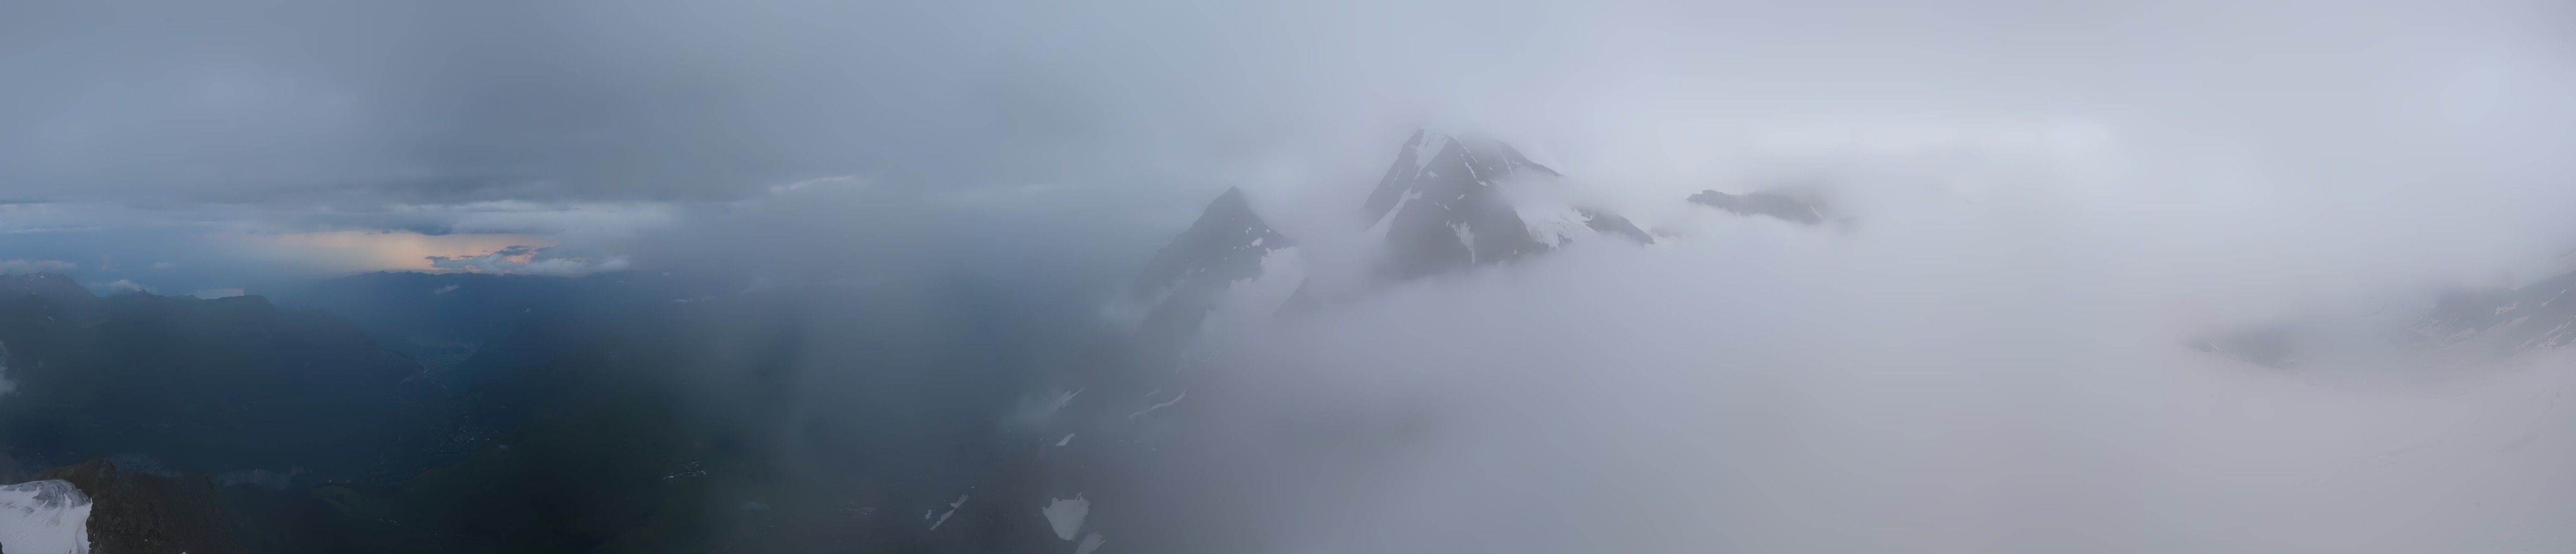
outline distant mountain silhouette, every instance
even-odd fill
[[[374,272],[329,279],[274,295],[277,304],[291,308],[323,310],[359,324],[382,344],[416,358],[434,372],[461,362],[478,348],[530,322],[576,310],[643,301],[662,301],[703,295],[683,291],[707,288],[683,286],[681,280],[656,272],[623,271],[572,277],[508,274],[465,273]]]
[[[41,466],[114,456],[142,459],[178,471],[213,473],[242,470],[309,470],[316,475],[350,477],[374,470],[383,455],[436,440],[438,416],[428,406],[435,394],[412,380],[420,368],[400,354],[379,346],[354,324],[322,312],[282,310],[256,295],[205,300],[131,293],[96,298],[59,275],[9,278],[20,285],[16,298],[0,297],[0,361],[15,389],[0,405],[0,444],[16,462]]]
[[[1822,199],[1810,191],[1796,190],[1768,190],[1737,194],[1708,190],[1688,197],[1691,202],[1718,208],[1742,216],[1767,216],[1790,222],[1811,225],[1818,225],[1827,222],[1827,212]]]

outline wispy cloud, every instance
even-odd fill
[[[6,259],[0,261],[0,274],[47,273],[64,273],[78,269],[78,264],[59,260],[45,260]]]
[[[629,262],[626,256],[612,255],[595,258],[563,254],[556,248],[513,245],[487,254],[466,257],[444,256],[430,256],[425,259],[436,269],[488,273],[575,276],[591,273],[627,269]],[[454,289],[452,285],[435,292],[444,293]]]

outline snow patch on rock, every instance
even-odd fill
[[[90,547],[86,524],[93,502],[69,482],[60,480],[43,480],[0,487],[0,551],[15,553],[54,554],[88,554]]]
[[[1090,510],[1090,502],[1078,494],[1074,499],[1052,499],[1051,504],[1041,510],[1056,535],[1063,540],[1071,541],[1080,530]]]

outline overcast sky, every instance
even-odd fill
[[[800,182],[864,183],[878,193],[843,195],[856,215],[889,203],[940,205],[867,216],[982,229],[975,236],[1008,237],[1024,227],[1089,234],[1105,260],[1136,260],[1224,186],[1304,193],[1367,186],[1408,128],[1425,123],[1494,133],[1641,199],[1770,169],[1792,173],[1824,152],[2094,137],[2123,157],[2183,167],[2172,186],[2276,191],[2377,209],[2484,210],[2518,226],[2554,215],[2508,199],[2566,174],[2576,77],[2576,14],[2564,3],[2137,2],[2078,6],[2012,1],[1779,3],[1624,1],[1596,2],[1049,2],[985,0],[958,2],[158,2],[12,3],[0,31],[0,225],[0,259],[59,260],[107,278],[166,279],[165,287],[218,287],[256,275],[192,270],[233,265],[305,276],[368,269],[431,269],[426,255],[481,255],[496,242],[545,247],[587,269],[695,256],[659,247],[654,233],[721,218]],[[820,221],[768,230],[769,243],[814,244],[859,231]],[[384,233],[496,235],[497,239],[374,237]],[[276,238],[320,231],[338,239]]]

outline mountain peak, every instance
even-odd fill
[[[1252,208],[1239,188],[1229,188],[1208,204],[1196,221],[1154,256],[1146,265],[1132,294],[1142,297],[1169,290],[1200,274],[1214,274],[1232,278],[1244,278],[1258,272],[1260,256],[1268,251],[1294,245],[1293,241],[1269,226]]]
[[[1610,211],[1535,198],[1516,198],[1504,190],[1506,183],[1536,179],[1536,186],[1551,186],[1563,174],[1529,159],[1510,144],[1482,136],[1449,134],[1425,129],[1414,132],[1398,151],[1394,162],[1363,206],[1373,233],[1381,233],[1390,251],[1381,271],[1392,278],[1408,279],[1476,265],[1500,263],[1564,245],[1573,234],[1607,233],[1649,243],[1653,239]]]
[[[94,296],[69,276],[56,273],[0,274],[0,300],[6,300],[28,295],[36,296],[48,299],[85,298]]]
[[[1303,278],[1296,261],[1293,240],[1269,226],[1253,209],[1241,190],[1231,188],[1209,203],[1197,220],[1147,262],[1128,300],[1144,312],[1135,329],[1142,342],[1162,348],[1185,343],[1198,334],[1213,312],[1243,308],[1266,313],[1285,301],[1286,289],[1275,294],[1260,292],[1271,288],[1292,287]]]
[[[1379,222],[1403,202],[1405,194],[1425,178],[1436,178],[1444,172],[1486,184],[1522,172],[1552,177],[1561,176],[1557,171],[1530,160],[1509,144],[1483,135],[1448,133],[1425,128],[1416,130],[1400,148],[1396,160],[1363,206],[1370,222]]]

